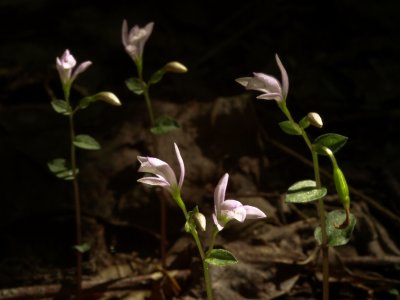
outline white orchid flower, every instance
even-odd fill
[[[275,100],[278,102],[285,101],[287,97],[288,93],[289,85],[289,81],[287,73],[284,67],[277,54],[276,53],[275,58],[281,73],[282,83],[280,83],[278,79],[273,76],[262,73],[253,73],[254,77],[244,77],[236,79],[236,81],[243,86],[248,90],[253,90],[258,91],[263,93],[256,98],[260,99],[271,100]]]
[[[175,173],[171,167],[165,162],[157,158],[152,157],[148,157],[138,156],[138,159],[141,165],[138,171],[148,173],[154,174],[156,176],[150,176],[141,178],[137,181],[142,183],[155,186],[159,186],[165,188],[174,196],[180,193],[182,186],[185,174],[185,168],[184,163],[178,147],[175,142],[174,144],[176,156],[178,160],[180,168],[180,177],[178,183]]]
[[[243,205],[240,201],[229,199],[225,201],[225,196],[229,175],[226,173],[220,180],[215,190],[214,195],[214,200],[215,210],[212,216],[214,223],[220,232],[228,222],[234,219],[242,223],[245,219],[253,219],[264,218],[267,216],[261,210],[255,207],[247,205]]]
[[[76,61],[74,57],[69,51],[70,50],[66,49],[61,57],[57,57],[56,60],[56,67],[59,73],[60,78],[63,85],[70,84],[76,79],[78,75],[86,70],[92,63],[91,61],[86,61],[82,63],[73,71],[73,70],[76,65]]]
[[[128,31],[128,25],[126,20],[124,19],[122,29],[122,42],[124,46],[126,51],[136,63],[140,62],[143,55],[144,46],[151,34],[153,29],[154,23],[152,22],[148,23],[145,27],[141,28],[136,25]]]

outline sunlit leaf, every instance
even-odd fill
[[[154,134],[163,134],[177,129],[180,128],[180,127],[177,121],[170,117],[165,116],[158,118],[155,122],[155,126],[150,129],[150,131]]]
[[[76,146],[83,149],[90,150],[97,150],[101,148],[100,144],[92,137],[88,135],[82,134],[76,136],[73,142],[75,146]]]
[[[74,178],[72,170],[68,162],[63,158],[58,158],[51,161],[47,164],[50,171],[57,177],[61,179],[67,180],[71,180]],[[78,174],[79,170],[77,168],[76,170],[76,174]]]
[[[157,71],[152,74],[149,80],[149,84],[154,84],[159,82],[163,77],[165,73],[165,70],[162,69]]]
[[[134,93],[138,95],[140,95],[144,93],[145,87],[145,83],[138,78],[130,78],[125,81],[126,85],[130,91],[131,90]]]
[[[81,253],[84,253],[90,250],[91,247],[90,244],[86,243],[83,243],[79,245],[74,245],[74,249]]]
[[[286,133],[290,135],[301,135],[302,133],[301,129],[299,125],[293,122],[287,120],[279,123],[280,128]]]
[[[341,149],[344,146],[348,139],[347,137],[339,134],[332,133],[328,133],[320,136],[315,139],[314,141],[315,148],[318,153],[319,154],[323,155],[327,155],[319,146],[323,146],[328,148],[334,153]]]
[[[286,195],[285,202],[292,203],[305,203],[317,200],[323,197],[328,193],[326,187],[316,188],[316,182],[312,180],[303,180],[296,183],[289,187],[288,191]]]
[[[350,213],[350,221],[347,227],[342,229],[338,228],[345,221],[346,217],[346,213],[341,210],[334,210],[336,211],[329,212],[326,216],[326,229],[327,233],[328,245],[332,247],[344,245],[348,243],[351,237],[353,231],[356,224],[356,219],[354,215]],[[322,240],[321,227],[319,226],[314,230],[314,235],[319,244],[322,244]]]
[[[212,249],[208,254],[205,260],[208,263],[217,266],[226,266],[230,265],[235,264],[239,261],[233,256],[233,254],[228,251],[224,249]]]
[[[64,115],[68,115],[70,114],[72,110],[71,108],[65,100],[56,99],[51,101],[51,104],[53,108],[56,112]]]

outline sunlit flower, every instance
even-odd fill
[[[154,24],[153,22],[148,23],[145,27],[141,28],[136,25],[128,32],[128,25],[126,20],[124,19],[122,29],[122,42],[124,46],[126,51],[136,63],[140,61],[142,57],[145,44],[150,36],[152,32]]]
[[[244,205],[240,202],[236,200],[230,200],[232,199],[225,200],[225,196],[229,175],[226,173],[220,180],[215,190],[214,195],[214,199],[215,211],[212,216],[214,223],[219,231],[223,229],[226,224],[233,219],[242,222],[246,219],[253,219],[264,218],[267,216],[261,210],[255,207],[247,205]]]
[[[277,54],[276,53],[275,57],[282,76],[282,85],[278,79],[273,76],[262,73],[253,73],[254,77],[244,77],[236,79],[236,83],[237,82],[242,85],[248,90],[253,90],[258,91],[263,93],[256,98],[260,99],[281,101],[285,101],[288,93],[289,86],[289,82],[287,73],[284,67]]]
[[[76,79],[78,75],[86,70],[92,63],[91,61],[86,61],[82,63],[73,71],[73,70],[76,65],[76,61],[72,54],[71,55],[68,49],[64,51],[64,52],[60,58],[58,56],[56,59],[56,67],[59,73],[60,78],[63,85],[68,84],[66,83],[72,84],[72,82]]]
[[[152,176],[144,177],[138,180],[138,182],[144,183],[149,185],[158,186],[165,188],[174,196],[179,193],[182,187],[183,182],[185,173],[185,169],[183,160],[180,153],[178,146],[174,143],[175,150],[176,156],[178,160],[180,168],[180,175],[179,182],[177,182],[177,178],[174,171],[167,163],[157,158],[152,157],[148,157],[138,156],[138,159],[141,165],[138,171],[155,175],[156,176]]]

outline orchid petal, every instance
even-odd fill
[[[228,199],[224,201],[221,206],[221,210],[233,210],[239,207],[243,206],[243,204],[236,200]]]
[[[158,177],[144,177],[139,179],[136,181],[150,185],[157,186],[166,187],[170,187],[170,185],[164,178]]]
[[[253,206],[245,205],[242,207],[245,209],[246,213],[246,219],[252,219],[263,218],[267,217],[266,214],[259,209]]]
[[[126,46],[127,48],[129,36],[128,29],[128,25],[126,20],[123,21],[122,30],[122,42],[125,48]]]
[[[250,85],[250,83],[254,84],[254,87],[248,86],[248,89],[253,89],[261,91],[266,91],[272,93],[281,93],[282,89],[280,84],[277,78],[274,77],[263,73],[253,73],[254,75],[254,80],[248,84]],[[258,86],[263,85],[260,87]]]
[[[157,158],[150,157],[146,157],[138,156],[138,159],[141,164],[141,165],[138,171],[141,172],[151,173],[160,176],[166,180],[171,186],[176,186],[177,184],[176,177],[174,172],[170,166],[165,162]]]
[[[245,87],[247,87],[247,86],[249,82],[249,81],[253,79],[252,77],[243,77],[235,79],[235,81]]]
[[[213,221],[216,226],[219,232],[220,231],[224,228],[224,226],[220,224],[218,219],[215,213],[213,213],[212,216]]]
[[[91,61],[87,61],[82,63],[74,70],[72,77],[71,78],[71,82],[75,80],[79,74],[85,71],[92,63]]]
[[[288,95],[289,83],[288,75],[278,55],[277,54],[275,55],[276,61],[277,63],[281,73],[282,79],[282,93],[283,99],[286,99],[287,95]]]
[[[178,185],[181,190],[182,187],[185,174],[185,166],[181,155],[178,147],[176,143],[174,143],[175,151],[179,164],[180,168],[180,174],[179,183]]]
[[[221,206],[225,199],[225,195],[228,181],[229,177],[229,173],[225,173],[223,177],[220,180],[215,189],[214,196],[214,200],[216,213],[218,216],[221,209]]]
[[[283,100],[282,95],[279,93],[266,93],[268,94],[263,94],[256,97],[257,99],[270,100],[274,100],[278,101],[278,102]]]
[[[229,220],[234,219],[240,222],[243,222],[246,218],[246,211],[244,207],[242,206],[240,206],[232,210],[226,210],[228,211],[223,210],[222,213],[223,216]]]

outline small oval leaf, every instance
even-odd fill
[[[149,80],[149,84],[155,84],[159,82],[163,77],[165,73],[165,70],[162,69],[157,71],[152,74]]]
[[[233,254],[228,251],[224,249],[213,249],[208,253],[206,258],[205,261],[210,264],[217,266],[226,266],[230,265],[235,264],[239,261],[233,256]]]
[[[356,219],[354,215],[350,213],[350,222],[347,227],[342,229],[338,228],[346,219],[346,213],[341,210],[334,210],[336,211],[329,212],[326,217],[326,227],[328,242],[328,246],[334,247],[344,245],[348,243],[351,237],[353,231],[356,224]],[[314,236],[318,243],[322,245],[322,239],[321,228],[319,225],[314,232]]]
[[[74,249],[81,253],[84,253],[90,250],[91,247],[90,244],[86,243],[85,243],[78,245],[74,245]]]
[[[72,110],[71,108],[65,100],[56,99],[51,101],[51,104],[53,108],[56,112],[64,115],[68,115],[70,114]]]
[[[303,180],[296,183],[289,187],[288,191],[286,195],[285,202],[290,203],[305,203],[314,201],[319,199],[323,197],[327,194],[327,190],[324,186],[318,189],[317,190],[315,181],[311,180]]]
[[[314,140],[314,144],[318,146],[323,146],[328,148],[334,153],[341,149],[344,146],[348,139],[348,137],[339,134],[331,133],[321,135]],[[320,147],[316,147],[316,150],[319,154],[324,155],[328,155],[322,150],[318,148]]]
[[[126,80],[125,83],[129,90],[138,95],[140,95],[144,93],[145,87],[145,83],[138,78],[130,78]]]
[[[299,125],[295,123],[288,120],[279,123],[280,128],[286,133],[290,135],[301,135],[302,133],[302,131]]]
[[[57,158],[47,163],[47,165],[50,171],[57,177],[61,179],[67,180],[71,180],[74,178],[72,170],[68,162],[63,158]],[[76,174],[78,174],[79,170],[77,168],[76,170]]]
[[[155,121],[155,126],[150,129],[150,131],[154,134],[158,135],[159,134],[163,134],[177,129],[180,128],[179,123],[174,119],[170,117],[166,116],[162,116]]]
[[[101,148],[100,144],[92,137],[88,135],[82,134],[76,136],[73,143],[74,143],[74,145],[80,148],[88,150],[97,150]]]

